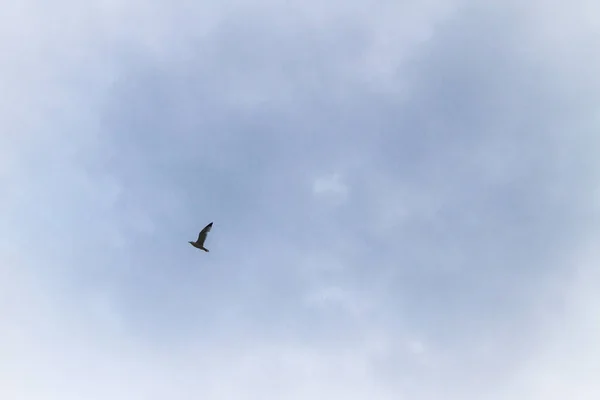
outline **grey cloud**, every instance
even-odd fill
[[[571,256],[595,227],[596,206],[590,200],[596,176],[594,125],[596,97],[590,73],[577,77],[572,65],[591,59],[577,44],[571,65],[548,56],[529,10],[514,5],[458,8],[447,2],[414,9],[401,29],[400,9],[386,3],[379,12],[356,1],[343,10],[304,3],[278,20],[272,8],[251,12],[240,2],[229,3],[235,12],[191,7],[103,9],[94,34],[75,36],[48,63],[64,81],[47,80],[34,71],[47,93],[42,100],[23,100],[41,115],[35,129],[24,133],[26,140],[4,139],[2,145],[19,155],[10,167],[11,217],[13,259],[3,247],[3,273],[24,291],[6,291],[3,311],[28,334],[19,338],[3,334],[0,348],[14,347],[10,357],[20,368],[2,371],[12,382],[24,377],[45,377],[63,397],[94,393],[98,396],[205,396],[209,398],[293,398],[297,397],[410,398],[536,398],[540,385],[530,370],[560,353],[560,342],[542,346],[546,318],[563,318],[584,327],[585,318],[574,314],[596,301],[569,298],[582,285],[561,283],[573,273]],[[333,205],[312,196],[315,179],[338,172],[348,187],[346,201]],[[185,246],[209,220],[215,220],[209,257],[200,257]],[[26,306],[37,325],[24,326],[15,309],[26,293],[32,296]],[[13,398],[36,399],[43,394],[12,384]],[[69,46],[95,44],[60,63]],[[203,27],[192,24],[203,12],[216,18]],[[65,39],[84,27],[73,23],[61,31]],[[48,238],[30,254],[30,236]],[[422,354],[407,351],[416,340],[424,344]],[[106,385],[78,378],[97,375]],[[47,372],[62,352],[66,360]],[[574,308],[551,309],[564,300]],[[309,302],[326,292],[330,301]],[[28,272],[17,280],[13,272],[21,268]],[[100,62],[89,72],[86,59]],[[111,21],[124,29],[106,30]],[[562,369],[548,366],[548,375]]]

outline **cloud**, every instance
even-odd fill
[[[509,2],[485,7],[467,2],[363,2],[227,3],[60,2],[50,7],[32,0],[11,5],[0,18],[2,62],[0,173],[2,215],[0,257],[0,396],[16,400],[57,399],[303,399],[538,399],[597,398],[600,390],[593,373],[598,368],[597,265],[598,91],[597,21],[594,3]],[[199,253],[186,243],[209,221],[215,221],[208,254]],[[315,198],[315,191],[343,200],[328,208]]]
[[[319,197],[328,199],[328,200],[338,204],[344,202],[348,194],[349,189],[342,181],[339,173],[327,176],[323,176],[316,178],[313,184],[313,193]]]

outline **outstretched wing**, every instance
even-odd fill
[[[201,230],[198,236],[197,242],[199,245],[203,245],[206,239],[207,235],[207,233],[211,230],[213,223],[214,222],[211,222],[205,227]]]

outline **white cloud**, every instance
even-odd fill
[[[581,0],[574,3],[534,2],[474,7],[462,2],[298,2],[288,3],[231,1],[219,4],[122,2],[21,2],[8,5],[0,17],[0,49],[6,57],[1,67],[0,134],[0,335],[0,397],[13,400],[62,399],[389,399],[596,399],[600,394],[595,372],[600,368],[597,267],[598,87],[597,22],[595,2]],[[216,221],[210,254],[197,254],[186,243],[207,217]],[[345,206],[323,211],[298,182],[312,182],[313,195]]]
[[[319,177],[320,178],[315,179],[313,186],[313,193],[318,196],[323,196],[336,203],[340,203],[344,201],[348,195],[349,189],[337,172],[333,174]]]

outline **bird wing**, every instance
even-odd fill
[[[197,242],[198,244],[203,245],[206,239],[207,235],[207,233],[211,230],[213,223],[214,222],[211,222],[205,227],[201,230],[198,236]]]

